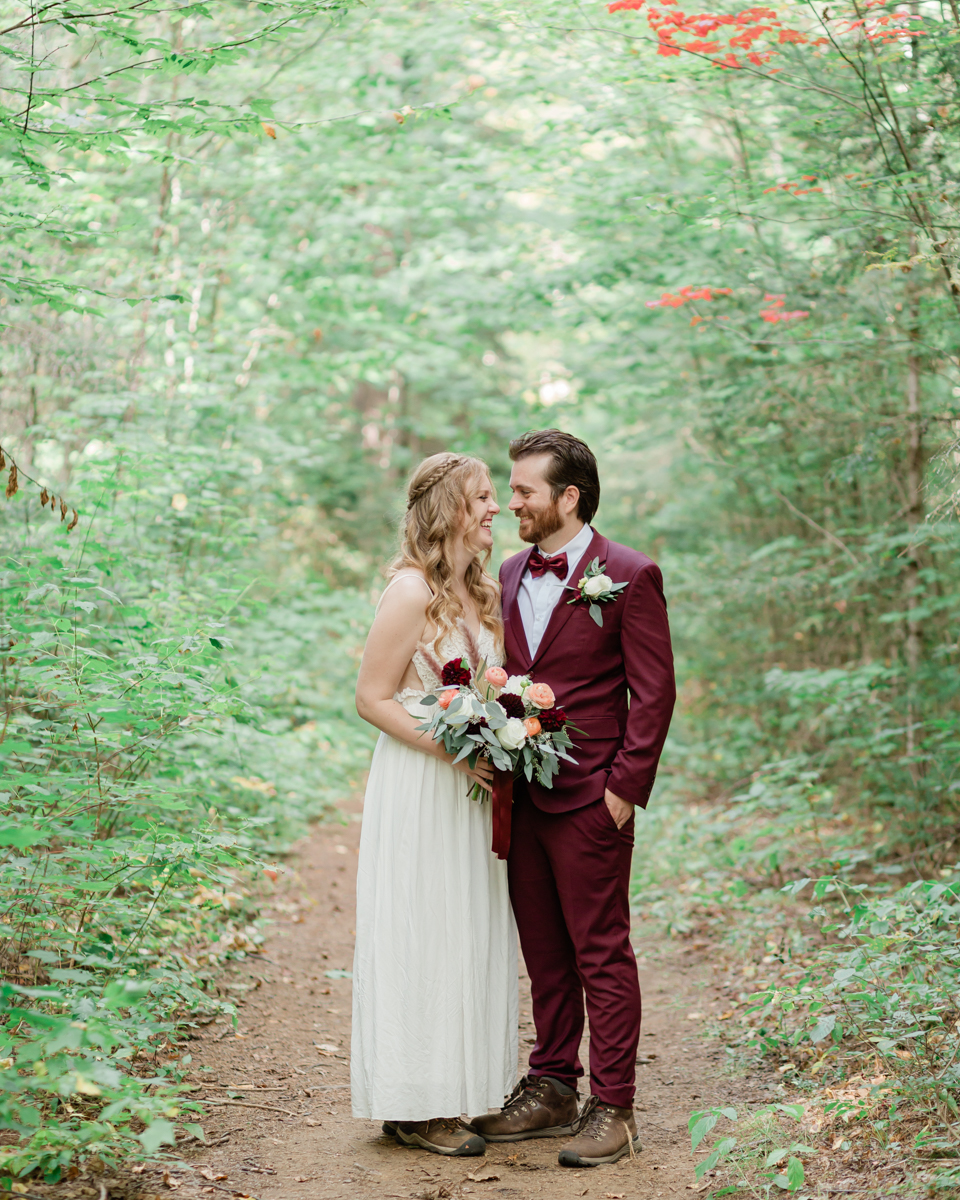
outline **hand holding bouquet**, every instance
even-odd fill
[[[422,704],[436,707],[430,719],[416,728],[431,733],[458,762],[466,758],[473,767],[480,755],[486,755],[497,769],[517,776],[522,771],[526,778],[551,789],[561,760],[576,762],[567,751],[574,747],[566,731],[567,719],[562,709],[556,706],[554,694],[547,684],[534,682],[528,676],[508,676],[501,667],[488,667],[480,657],[471,665],[465,657],[448,661],[442,668],[441,689],[424,697]],[[470,796],[482,799],[483,789],[475,784]]]

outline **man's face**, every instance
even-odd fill
[[[513,464],[510,480],[512,495],[508,508],[519,517],[519,533],[522,540],[532,544],[540,543],[554,534],[564,526],[565,518],[560,509],[559,502],[553,499],[551,489],[544,476],[552,460],[552,456],[548,453],[526,456]]]

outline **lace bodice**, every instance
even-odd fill
[[[414,652],[412,661],[423,688],[408,687],[395,694],[394,699],[406,706],[410,702],[416,702],[428,692],[434,691],[442,686],[442,680],[430,662],[431,658],[439,667],[454,658],[463,657],[469,659],[468,649],[462,633],[458,630],[443,637],[438,647],[429,646],[430,658],[419,649]],[[503,665],[502,655],[498,652],[493,634],[482,627],[477,640],[481,654],[488,666]]]
[[[435,648],[432,643],[427,647],[429,655],[417,649],[412,656],[412,664],[423,686],[419,688],[407,687],[396,693],[393,698],[400,703],[418,700],[428,693],[437,690],[442,684],[441,677],[431,664],[431,659],[438,668],[454,658],[466,658],[469,662],[470,654],[462,631],[458,629],[446,635]],[[503,656],[498,652],[494,635],[482,626],[477,639],[479,651],[487,666],[503,666]],[[406,572],[394,576],[383,593],[400,578],[415,577],[427,586],[426,581],[419,573]]]
[[[397,695],[398,699],[414,696],[421,696],[440,687],[443,682],[426,656],[418,648],[413,655],[413,664],[420,679],[424,686],[422,690],[407,688]],[[457,630],[445,637],[435,649],[432,645],[427,648],[432,651],[431,657],[441,666],[452,659],[463,657],[469,659],[469,654],[465,639],[461,631]],[[477,641],[482,656],[488,666],[501,666],[504,660],[497,650],[494,635],[482,626]]]

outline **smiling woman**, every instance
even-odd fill
[[[367,640],[357,687],[358,713],[381,730],[366,790],[358,872],[351,1099],[355,1117],[381,1120],[398,1141],[449,1156],[475,1156],[485,1151],[484,1140],[459,1122],[459,1114],[497,1105],[513,1083],[517,1051],[517,947],[504,863],[491,855],[491,805],[471,802],[464,778],[488,790],[491,773],[489,761],[459,762],[420,728],[429,711],[423,699],[445,682],[440,660],[485,659],[492,667],[502,664],[496,585],[484,568],[492,547],[491,520],[498,510],[484,463],[464,456],[440,453],[422,463],[411,478],[400,552]]]
[[[427,618],[436,626],[435,643],[455,629],[458,621],[464,618],[486,629],[500,640],[499,588],[486,571],[493,545],[492,520],[499,510],[487,465],[478,458],[442,452],[423,461],[410,480],[407,510],[401,526],[401,549],[389,568],[393,576],[404,570],[420,571],[435,594],[427,609]]]

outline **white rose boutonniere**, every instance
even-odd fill
[[[601,574],[587,578],[581,579],[582,593],[585,597],[593,598],[598,597],[609,591],[613,585],[613,581],[605,574]]]
[[[603,573],[604,564],[600,564],[599,558],[595,558],[586,568],[584,576],[580,579],[576,587],[577,594],[568,603],[588,603],[590,616],[598,626],[602,627],[603,622],[600,604],[615,601],[622,590],[628,586],[626,582],[614,583],[610,577]]]

